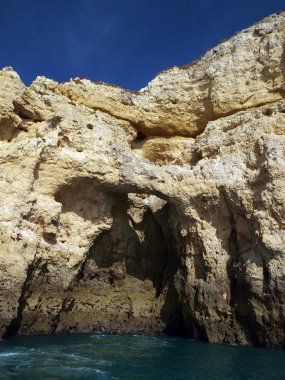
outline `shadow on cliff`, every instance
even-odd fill
[[[147,203],[148,195],[142,194],[132,194],[137,198],[136,205],[132,203],[127,193],[120,192],[116,193],[90,179],[84,178],[75,178],[71,183],[60,188],[55,195],[55,201],[62,203],[62,213],[73,213],[86,220],[96,223],[104,217],[113,218],[111,229],[103,232],[94,241],[89,251],[78,275],[77,281],[87,276],[85,270],[89,261],[94,262],[96,267],[108,274],[109,281],[112,286],[117,279],[116,274],[116,268],[121,264],[125,271],[124,275],[133,277],[141,281],[150,280],[153,284],[158,298],[164,288],[169,288],[169,294],[166,298],[166,301],[177,297],[167,284],[173,282],[173,276],[177,269],[178,265],[172,244],[171,232],[168,222],[169,203],[165,203],[163,207],[152,213],[151,208],[144,207],[144,199]],[[168,313],[163,311],[165,318]],[[169,305],[165,309],[169,309]]]
[[[228,207],[231,217],[231,223],[232,229],[229,239],[227,272],[230,283],[230,304],[237,322],[240,326],[248,343],[261,347],[280,347],[284,346],[283,340],[284,336],[284,324],[283,311],[284,299],[281,294],[277,289],[276,278],[273,282],[270,266],[270,262],[273,258],[277,259],[279,255],[283,256],[283,253],[276,250],[272,251],[264,244],[258,220],[252,215],[246,229],[242,222],[242,218],[245,218],[246,213],[241,213],[236,207],[236,205],[229,202]],[[258,158],[256,165],[260,170],[254,181],[251,185],[253,208],[256,214],[261,213],[265,215],[270,214],[270,210],[264,202],[264,191],[272,192],[270,184],[271,180],[271,175],[267,168],[264,151],[261,155],[261,151],[255,153]],[[248,235],[252,237],[250,241],[244,244],[245,240],[242,231],[246,231]],[[278,214],[270,216],[274,217],[277,224],[280,217]],[[283,74],[285,70],[285,54],[283,54]],[[257,272],[252,276],[251,267]],[[254,149],[259,149],[258,143]]]
[[[147,279],[152,281],[158,294],[161,286],[160,282],[167,256],[167,248],[164,241],[162,232],[160,227],[151,211],[147,210],[144,215],[142,221],[135,223],[128,214],[129,202],[128,198],[126,194],[116,194],[115,200],[111,212],[113,219],[112,227],[95,240],[88,254],[89,258],[95,261],[97,266],[102,269],[112,268],[115,264],[120,263],[124,265],[127,275],[131,276],[143,281]]]
[[[179,266],[179,259],[175,252],[170,229],[168,223],[169,204],[167,203],[159,210],[152,212],[149,208],[144,210],[139,207],[133,212],[142,213],[136,217],[132,216],[131,210],[132,206],[127,194],[111,194],[113,204],[111,211],[113,221],[111,229],[101,234],[94,242],[89,251],[76,281],[84,281],[88,278],[93,278],[94,274],[90,268],[96,268],[97,276],[108,281],[111,287],[118,287],[123,286],[125,277],[131,277],[141,281],[141,290],[143,291],[145,281],[150,280],[155,288],[156,298],[162,297],[164,301],[161,311],[161,319],[166,327],[164,331],[168,334],[185,336],[182,314],[179,304],[179,298],[174,283],[174,278]],[[137,198],[143,200],[146,196],[142,194],[136,194]],[[78,213],[77,207],[72,210]]]

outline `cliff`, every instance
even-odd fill
[[[285,48],[285,13],[270,16],[210,50],[198,61],[186,67],[174,67],[161,73],[139,92],[133,92],[109,85],[76,78],[62,84],[39,76],[28,88],[11,68],[0,70],[0,190],[0,336],[73,331],[91,331],[127,333],[160,333],[177,334],[220,343],[247,343],[262,346],[282,346],[285,341]]]

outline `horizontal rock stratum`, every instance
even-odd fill
[[[285,319],[285,12],[268,17],[210,50],[198,61],[188,66],[172,68],[161,73],[139,92],[133,92],[110,85],[77,78],[62,84],[39,76],[28,88],[10,67],[0,71],[0,154],[1,160],[0,183],[0,335],[85,331],[129,333],[161,333],[176,334],[221,343],[252,344],[262,346],[284,346]]]

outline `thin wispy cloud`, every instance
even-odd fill
[[[69,63],[72,69],[82,70],[93,61],[94,69],[99,62],[94,62],[93,57],[103,57],[106,46],[112,43],[113,36],[117,33],[118,29],[117,23],[111,17],[96,17],[94,10],[86,13],[81,12],[79,13],[73,12],[69,19],[66,19],[63,27],[64,31],[64,37]],[[95,19],[91,19],[93,15]]]

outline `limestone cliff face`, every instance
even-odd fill
[[[63,85],[39,76],[27,89],[12,68],[0,70],[0,163],[0,335],[79,331],[138,332],[180,334],[219,343],[248,343],[263,346],[282,346],[285,341],[285,53],[285,12],[267,18],[209,51],[197,62],[182,68],[175,67],[159,74],[147,87],[136,93],[105,84],[76,78]]]

